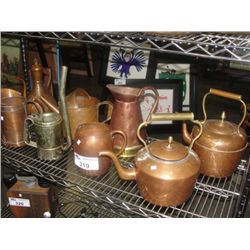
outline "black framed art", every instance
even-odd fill
[[[172,54],[172,56],[165,57],[161,54],[151,54],[150,64],[148,66],[148,79],[177,79],[181,80],[183,84],[182,101],[182,111],[190,111],[195,112],[196,109],[195,104],[196,96],[195,91],[196,79],[193,64],[191,60],[179,58],[179,59],[175,58]]]
[[[181,80],[177,79],[127,79],[126,86],[142,88],[145,86],[152,86],[158,91],[159,95],[159,102],[157,108],[156,113],[167,113],[182,112],[182,91],[183,85]],[[147,118],[153,104],[154,98],[152,97],[153,91],[146,89],[144,97],[140,104],[143,118],[144,121]],[[161,122],[152,122],[155,124],[172,124],[172,121],[163,121]]]

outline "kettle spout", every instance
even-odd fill
[[[136,178],[136,172],[135,168],[126,168],[122,167],[118,159],[114,153],[110,151],[103,151],[99,153],[99,156],[107,156],[113,160],[114,164],[120,178],[124,180],[135,180]]]
[[[190,134],[187,129],[187,124],[188,123],[184,122],[182,124],[182,136],[185,143],[189,145],[190,144],[192,140],[192,136]]]

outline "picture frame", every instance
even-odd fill
[[[102,51],[103,55],[101,66],[101,70],[99,80],[103,85],[109,84],[113,84],[126,85],[126,81],[129,79],[148,79],[148,65],[151,59],[150,58],[151,54],[150,50],[133,49],[126,47],[130,45],[128,41],[122,41],[118,44],[125,47],[118,47],[112,46]],[[125,65],[125,60],[131,60],[130,59],[135,57],[131,66]],[[150,47],[150,44],[146,42],[144,46],[146,47]],[[124,60],[124,65],[117,61]],[[131,58],[126,59],[126,56]]]
[[[159,102],[157,108],[156,113],[167,113],[182,112],[182,91],[183,85],[181,80],[177,79],[139,79],[127,79],[126,86],[141,88],[145,86],[150,86],[155,87],[159,94]],[[153,104],[153,100],[154,100],[152,96],[153,92],[152,90],[147,90],[145,95],[144,100],[141,101],[140,105],[142,113],[143,120],[146,120]],[[172,121],[154,121],[153,124],[159,124],[157,125],[166,124],[172,124]]]
[[[157,79],[161,78],[172,79],[178,79],[182,80],[183,84],[182,105],[182,111],[188,111],[193,112],[196,110],[195,103],[196,97],[195,93],[196,79],[193,64],[189,60],[185,59],[175,59],[174,56],[169,56],[169,58],[165,58],[161,55],[155,55],[151,55],[150,63],[148,67],[149,68],[148,72],[148,79]]]

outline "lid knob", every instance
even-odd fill
[[[171,145],[173,142],[173,137],[171,136],[169,136],[168,141],[168,147],[171,147]]]
[[[221,122],[224,122],[225,118],[226,120],[226,115],[224,111],[223,111],[221,115]]]

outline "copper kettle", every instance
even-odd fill
[[[200,171],[200,161],[198,156],[192,149],[193,143],[198,139],[202,132],[202,128],[200,122],[194,119],[193,113],[166,113],[162,114],[152,114],[148,121],[146,121],[139,126],[137,130],[137,136],[144,145],[145,147],[138,151],[134,160],[136,167],[131,169],[123,168],[112,152],[103,152],[99,155],[107,155],[112,158],[120,178],[126,180],[132,180],[136,179],[140,194],[144,197],[144,199],[156,205],[165,206],[178,206],[187,200],[193,192],[197,177]],[[188,148],[177,142],[173,141],[173,137],[169,137],[168,140],[161,140],[155,141],[147,145],[146,143],[140,134],[141,128],[148,125],[153,121],[165,121],[168,120],[190,120],[194,123],[199,125],[200,131],[194,139]]]
[[[202,135],[194,144],[194,149],[201,159],[201,173],[207,176],[218,178],[221,178],[229,176],[234,172],[247,146],[247,136],[245,132],[241,127],[246,115],[246,106],[242,99],[241,95],[236,94],[216,89],[210,89],[210,91],[204,95],[202,104],[204,116],[204,120],[202,122],[203,131]],[[220,120],[211,119],[207,120],[207,116],[205,108],[206,97],[211,94],[222,97],[227,98],[241,102],[243,105],[243,115],[242,119],[238,125],[225,120],[225,113],[223,112]],[[183,127],[182,129],[184,141],[188,144],[192,141],[192,138],[196,136],[201,130],[197,127],[195,125],[190,136],[188,132],[186,123],[183,123]]]

